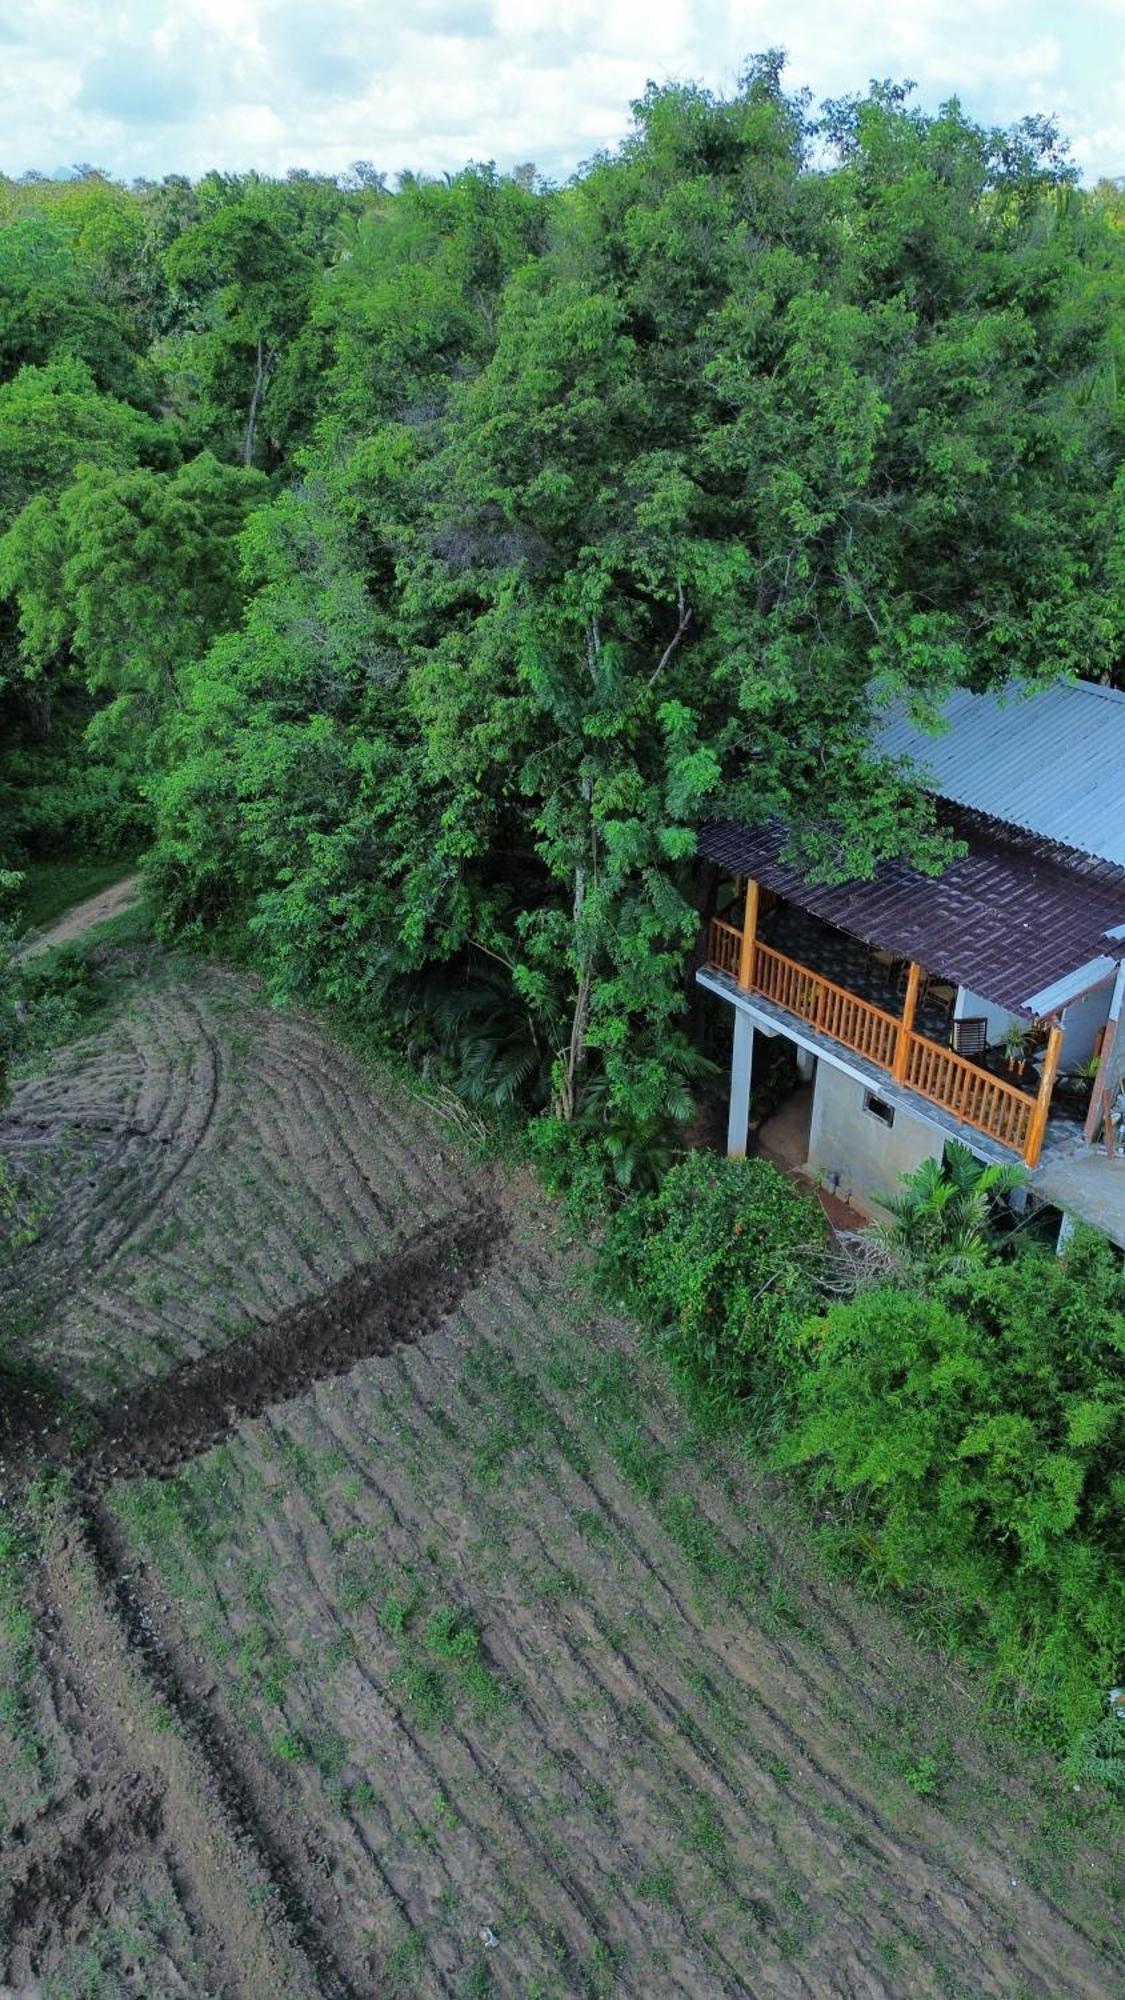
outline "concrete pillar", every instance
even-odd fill
[[[734,1012],[734,1027],[732,1053],[727,1144],[727,1157],[740,1158],[745,1156],[748,1138],[754,1031],[752,1021],[739,1007]]]
[[[810,1082],[814,1074],[817,1058],[813,1051],[798,1045],[795,1051],[796,1068],[800,1080],[805,1083]]]
[[[1069,1211],[1064,1211],[1060,1223],[1056,1245],[1056,1251],[1059,1256],[1063,1255],[1066,1251],[1076,1226],[1075,1217]]]

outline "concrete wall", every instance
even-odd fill
[[[861,1212],[883,1214],[879,1197],[896,1192],[899,1176],[916,1168],[926,1157],[942,1158],[946,1136],[933,1124],[893,1105],[894,1123],[889,1127],[865,1109],[866,1086],[821,1060],[817,1067],[809,1145],[808,1170]]]

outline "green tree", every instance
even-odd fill
[[[22,217],[0,227],[0,383],[26,364],[41,365],[65,354],[86,362],[98,388],[107,394],[149,406],[152,392],[140,366],[134,331],[111,306],[95,294],[68,231],[58,222]]]
[[[125,468],[142,462],[154,466],[169,466],[178,454],[171,431],[131,405],[100,393],[86,362],[65,355],[41,366],[25,365],[11,379],[0,384],[0,527],[9,524],[31,498],[40,493],[55,494],[72,480],[80,464]]]
[[[901,1176],[900,1191],[885,1200],[892,1220],[873,1229],[872,1236],[901,1260],[907,1273],[921,1279],[961,1273],[984,1264],[995,1246],[996,1211],[1003,1197],[1026,1183],[1026,1171],[1016,1163],[982,1163],[963,1143],[949,1141],[942,1160],[927,1159],[912,1173]]]
[[[164,258],[169,280],[190,311],[190,335],[180,353],[195,406],[192,417],[219,449],[234,455],[235,436],[240,463],[251,468],[261,454],[260,436],[270,388],[306,326],[316,269],[314,259],[285,227],[267,186],[252,186],[241,200],[219,207],[175,238]],[[269,453],[275,453],[277,438],[270,436]]]
[[[181,676],[190,662],[203,653],[217,632],[238,621],[242,600],[237,537],[249,511],[265,495],[262,475],[224,466],[206,453],[166,475],[141,467],[125,471],[87,465],[57,499],[43,494],[29,504],[0,542],[0,595],[10,595],[18,610],[20,661],[29,676],[77,672],[98,703],[93,737],[119,735],[149,769],[159,763],[162,722],[181,699]]]

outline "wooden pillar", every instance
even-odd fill
[[[892,1073],[896,1081],[903,1082],[906,1077],[909,1053],[909,1043],[914,1023],[922,971],[918,962],[910,962],[902,1016],[897,1037]]]
[[[1060,1023],[1056,1019],[1051,1026],[1040,1080],[1040,1084],[1029,1128],[1024,1156],[1026,1165],[1033,1169],[1038,1162],[1044,1136],[1052,1093],[1058,1070],[1063,1033]]]
[[[752,990],[754,966],[759,904],[759,885],[756,880],[748,879],[746,887],[744,922],[738,972],[738,986],[744,990]]]
[[[1091,1093],[1090,1105],[1084,1128],[1084,1136],[1088,1144],[1093,1144],[1102,1118],[1104,1093],[1115,1083],[1122,1015],[1125,1004],[1125,961],[1121,961],[1115,981],[1108,1012],[1098,1069]]]

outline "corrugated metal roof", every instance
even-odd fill
[[[751,876],[831,924],[877,946],[921,963],[926,969],[1015,1012],[1029,1013],[1028,1002],[1092,961],[1125,957],[1125,941],[1109,942],[1106,933],[1125,916],[1125,869],[1060,850],[1055,844],[998,825],[977,814],[951,807],[943,818],[968,845],[968,853],[935,879],[902,862],[883,863],[871,880],[829,885],[807,882],[797,867],[780,859],[787,832],[778,821],[753,828],[731,822],[704,828],[699,837],[700,853],[734,873]]]
[[[940,711],[949,728],[937,737],[919,730],[901,710],[893,713],[875,730],[878,747],[889,754],[910,758],[920,769],[923,783],[939,796],[1119,865],[1125,865],[1125,692],[1085,683],[1058,684],[1034,693],[975,694],[959,689],[946,700]]]

